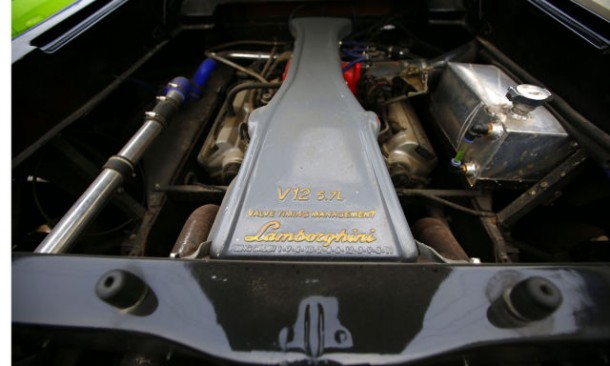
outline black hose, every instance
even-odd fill
[[[244,90],[255,89],[275,89],[279,88],[282,84],[281,82],[267,83],[263,83],[256,82],[252,83],[242,83],[231,89],[227,95],[226,101],[227,109],[227,115],[236,115],[235,111],[233,108],[233,103],[235,98],[238,93]]]

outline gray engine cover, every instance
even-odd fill
[[[269,259],[348,260],[359,259],[382,260],[414,260],[417,254],[416,245],[408,226],[376,140],[379,124],[375,113],[364,111],[346,85],[340,68],[339,41],[350,30],[350,22],[344,19],[322,18],[298,18],[290,23],[291,32],[296,40],[288,76],[272,101],[266,106],[253,111],[248,122],[251,140],[239,173],[230,186],[209,236],[211,256],[218,258],[241,258],[252,257]]]

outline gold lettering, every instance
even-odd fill
[[[311,189],[309,188],[302,188],[299,190],[298,188],[296,189],[295,200],[304,201],[305,201],[309,200],[309,196],[311,192]]]
[[[288,241],[289,242],[294,241],[294,234],[292,233],[281,233],[277,234],[275,242],[276,241],[284,242]]]
[[[303,229],[301,229],[298,233],[295,238],[295,241],[300,242],[305,241],[305,234]]]
[[[258,210],[248,209],[247,214],[250,217],[275,217],[275,210]]]
[[[369,233],[366,237],[366,241],[367,243],[371,243],[375,241],[376,239],[373,234],[377,231],[375,229],[371,229]]]
[[[318,232],[306,232],[305,229],[301,229],[297,232],[279,232],[281,225],[279,221],[274,220],[265,223],[255,235],[246,235],[243,239],[247,242],[307,242],[311,243],[316,242],[322,244],[322,247],[326,248],[330,246],[334,243],[371,243],[377,240],[375,235],[376,229],[370,229],[369,232],[361,232],[357,229],[352,229],[350,234],[345,228],[336,233]]]
[[[267,241],[265,240],[261,240],[261,236],[268,230],[277,230],[281,227],[279,221],[270,221],[268,222],[262,226],[258,233],[255,235],[246,236],[244,239],[246,242],[263,241]]]
[[[279,187],[278,188],[278,198],[282,201],[286,198],[288,194],[291,190],[290,188],[285,188],[287,189],[283,190]]]

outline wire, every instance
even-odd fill
[[[408,97],[407,95],[403,95],[401,96],[395,97],[387,100],[382,103],[385,105],[387,105],[398,102],[408,99]]]
[[[449,207],[454,209],[471,215],[483,217],[495,217],[496,215],[495,213],[488,211],[484,211],[472,209],[466,207],[447,200],[432,194],[427,193],[424,191],[414,191],[409,193],[410,195],[423,197],[442,204]]]
[[[343,49],[343,53],[348,56],[354,58],[360,58],[363,56],[362,53],[364,50],[365,49],[361,49],[360,51],[357,49]]]
[[[217,45],[209,48],[207,52],[214,52],[222,49],[231,47],[239,45],[255,45],[274,46],[285,45],[290,42],[267,41],[253,40],[243,40],[241,41],[235,41]]]
[[[292,52],[290,51],[284,51],[276,58],[270,68],[269,73],[269,74],[264,77],[269,78],[276,69],[279,64],[291,58]]]
[[[458,133],[458,136],[456,141],[456,145],[459,145],[475,120],[476,115],[479,111],[485,104],[481,101],[473,108],[467,116]]]
[[[43,208],[37,190],[38,172],[43,160],[44,160],[42,156],[36,164],[31,174],[32,184],[32,191],[34,203],[41,216],[46,220],[47,224],[51,223],[53,220],[46,212]],[[122,223],[109,229],[92,233],[88,233],[84,236],[88,237],[101,236],[113,233],[140,219],[130,218]],[[142,191],[143,191],[141,204],[146,208],[146,183],[144,170],[140,162],[137,166],[139,172],[142,180]],[[113,141],[117,141],[112,137],[96,131],[90,131],[97,135],[103,136]]]
[[[275,89],[279,88],[282,84],[281,82],[271,83],[266,82],[264,83],[243,83],[238,85],[231,89],[227,95],[226,99],[227,109],[227,114],[231,115],[235,115],[235,112],[233,108],[233,102],[235,98],[238,93],[244,90],[253,89]]]
[[[221,192],[226,192],[228,188],[227,186],[209,185],[199,182],[195,181],[193,185],[199,187],[205,188],[207,189],[216,191]]]
[[[288,23],[290,23],[290,21],[292,21],[297,12],[305,7],[308,4],[303,4],[298,6],[294,9],[293,9],[289,15],[288,19]]]
[[[122,229],[134,222],[135,220],[134,218],[130,218],[121,224],[107,230],[97,232],[88,234],[85,236],[90,237],[101,236],[113,233]]]
[[[264,77],[259,74],[245,68],[235,63],[212,52],[206,52],[206,56],[236,69],[264,83],[267,83],[267,81]]]
[[[366,57],[361,57],[359,58],[354,60],[350,62],[344,67],[343,66],[342,72],[344,73],[353,67],[357,64],[366,60]]]
[[[370,45],[364,42],[361,42],[349,39],[342,41],[342,44],[348,46],[355,46],[366,47]]]
[[[428,50],[439,54],[443,53],[443,50],[436,46],[423,40],[417,36],[411,31],[402,25],[402,16],[397,14],[389,16],[374,24],[368,27],[353,33],[349,35],[350,39],[342,41],[345,44],[350,44],[347,42],[358,42],[357,39],[364,37],[364,43],[371,45],[373,40],[383,31],[383,26],[391,23],[393,25],[398,29],[404,32],[409,38],[417,44]]]
[[[32,187],[33,199],[36,206],[40,213],[49,225],[53,220],[47,215],[40,202],[36,188],[36,183],[38,178],[37,173],[39,167],[43,159],[40,159],[34,171],[31,176],[32,178]],[[132,218],[118,225],[107,230],[102,231],[93,233],[86,234],[87,237],[100,236],[108,234],[113,233],[131,224],[135,220]]]
[[[271,51],[269,55],[269,59],[266,62],[261,73],[261,74],[264,78],[268,78],[268,73],[270,72],[270,68],[273,63],[273,60],[277,51],[277,48],[278,47],[274,46]]]
[[[38,178],[36,174],[32,174],[32,189],[33,199],[36,206],[38,210],[41,215],[46,221],[48,224],[52,221],[51,219],[46,213],[42,207],[42,206],[39,200],[36,188],[36,182]]]

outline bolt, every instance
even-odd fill
[[[504,132],[503,124],[499,121],[495,121],[487,124],[487,135],[492,138],[495,139],[499,138]]]
[[[540,187],[542,188],[546,188],[550,185],[545,181],[544,181],[540,183]]]
[[[527,193],[531,196],[535,196],[537,192],[535,191],[537,190],[532,190]]]
[[[470,163],[463,163],[461,166],[462,171],[465,175],[470,176],[474,176],[477,172],[477,165],[474,163],[468,162]]]

